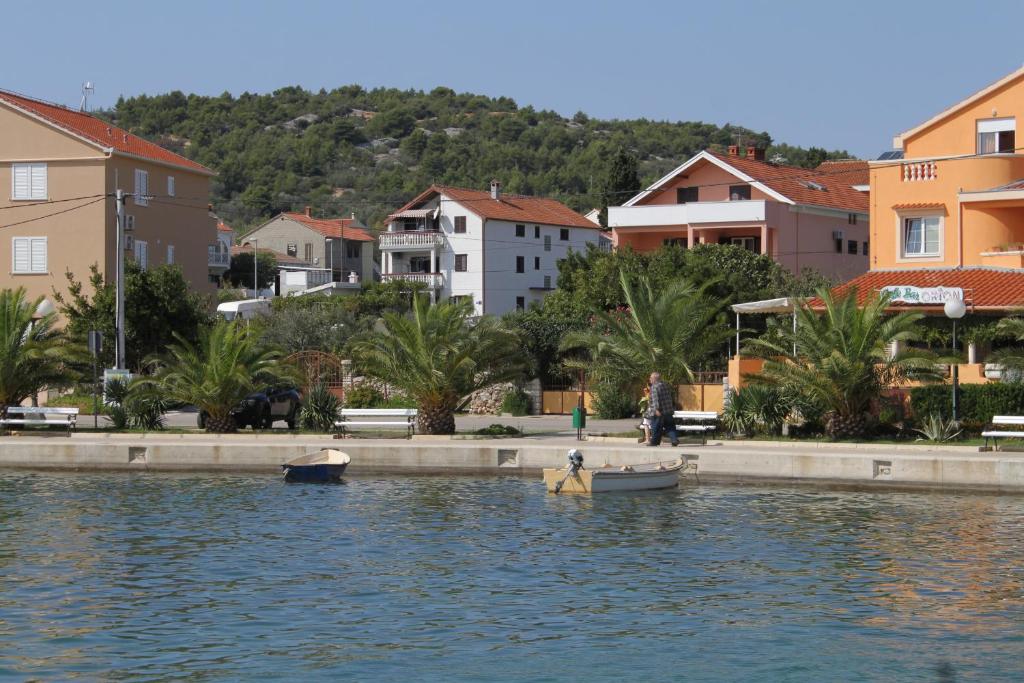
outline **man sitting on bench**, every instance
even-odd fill
[[[660,445],[663,433],[667,433],[673,447],[678,446],[678,437],[673,416],[674,412],[674,404],[671,387],[666,383],[662,381],[660,373],[652,372],[650,376],[650,402],[648,410],[651,421],[651,434],[650,441],[645,445],[655,447]]]

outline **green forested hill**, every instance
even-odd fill
[[[213,202],[220,217],[241,230],[277,212],[312,205],[316,216],[354,213],[374,228],[381,219],[432,182],[486,188],[492,177],[501,181],[507,192],[552,196],[583,212],[600,205],[601,189],[607,181],[611,160],[620,149],[637,158],[640,183],[647,184],[706,146],[734,144],[741,135],[743,144],[768,145],[768,158],[779,155],[791,164],[812,166],[827,158],[847,157],[846,152],[773,144],[769,134],[730,125],[645,120],[596,120],[578,112],[571,120],[552,112],[519,106],[508,97],[492,98],[437,88],[430,92],[383,89],[365,90],[356,84],[329,91],[310,92],[298,87],[283,88],[270,94],[211,97],[176,93],[120,99],[113,110],[97,113],[116,124],[217,170]]]

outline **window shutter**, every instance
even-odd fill
[[[148,267],[148,243],[140,240],[135,240],[135,258],[137,263],[142,270],[146,270]]]
[[[149,193],[148,180],[148,172],[140,169],[135,169],[135,180],[134,201],[137,206],[148,206],[148,197]]]
[[[30,241],[31,260],[30,267],[31,272],[38,273],[46,273],[48,269],[47,266],[47,238],[32,238]]]
[[[44,200],[48,198],[47,189],[47,168],[45,164],[33,164],[31,167],[31,198],[35,200]]]
[[[30,188],[30,167],[26,164],[15,164],[13,167],[13,199],[31,199]]]
[[[28,272],[30,264],[30,242],[28,238],[16,238],[13,238],[13,268],[14,272]]]

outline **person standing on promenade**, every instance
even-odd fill
[[[649,379],[650,383],[650,407],[648,412],[654,413],[651,419],[651,437],[646,446],[659,446],[663,434],[667,433],[673,447],[678,446],[678,438],[673,417],[674,409],[674,402],[672,398],[672,391],[668,384],[662,381],[660,373],[652,372]]]

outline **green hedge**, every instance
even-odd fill
[[[994,415],[1024,415],[1024,383],[990,383],[960,385],[959,419],[988,425]],[[925,419],[931,414],[937,414],[948,420],[951,416],[952,400],[952,389],[950,385],[932,385],[912,388],[910,392],[911,408],[917,421]]]

